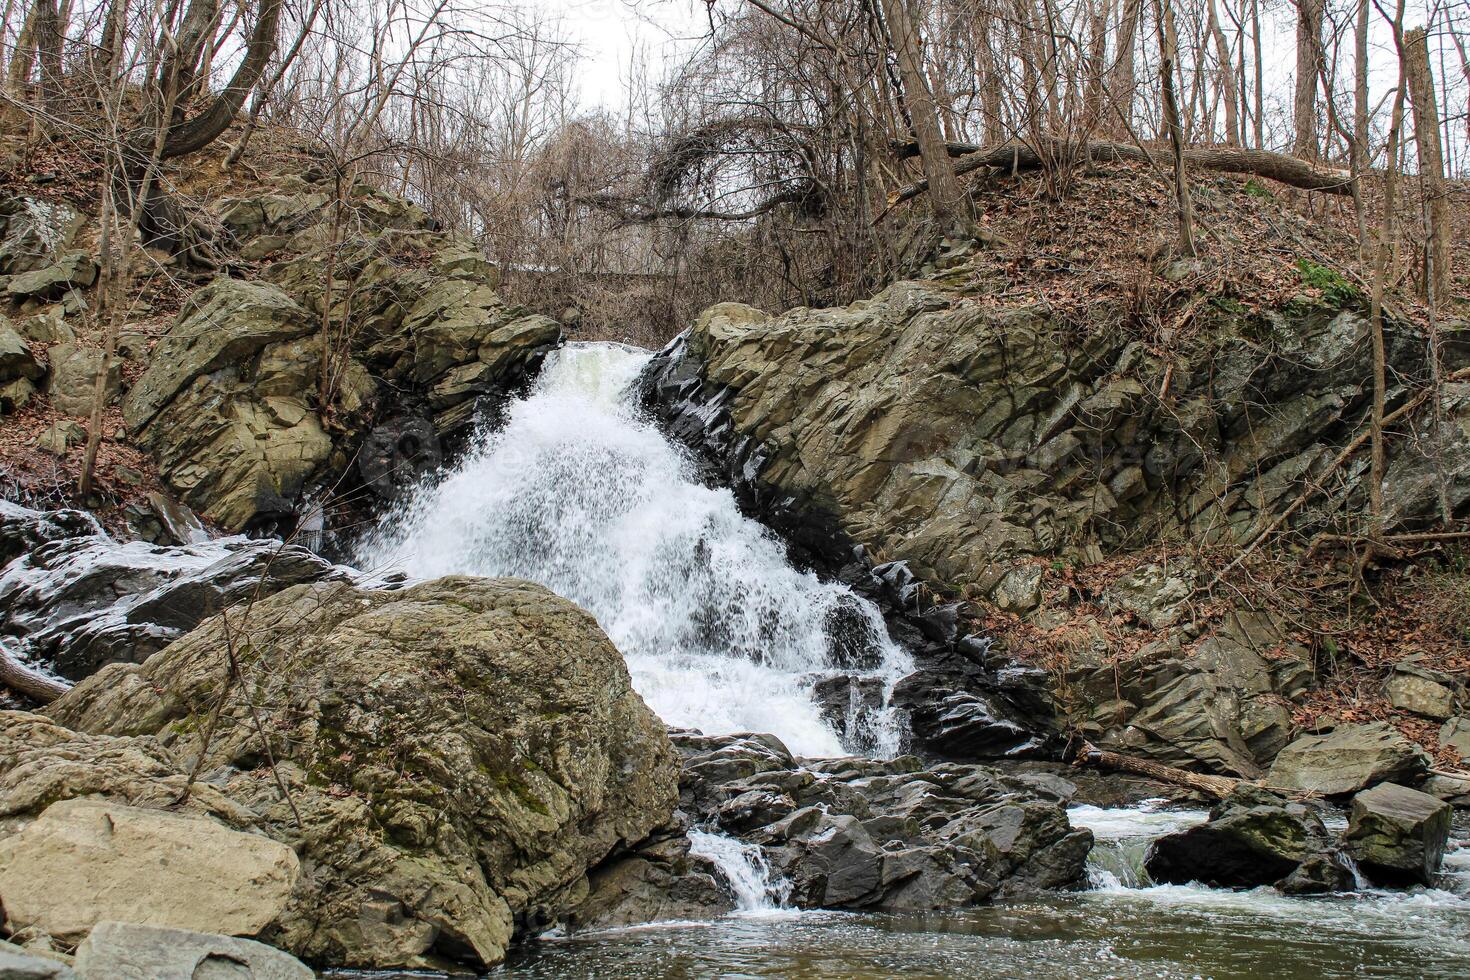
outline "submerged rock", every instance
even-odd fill
[[[540,587],[519,581],[447,578],[395,592],[362,590],[340,583],[296,586],[253,604],[248,616],[216,617],[140,665],[111,664],[47,708],[54,719],[91,735],[75,735],[37,721],[4,727],[15,748],[0,755],[0,812],[31,819],[57,799],[94,794],[134,805],[161,806],[181,793],[183,768],[201,767],[193,804],[233,829],[255,829],[292,847],[304,869],[286,909],[256,937],[319,964],[400,968],[450,959],[480,967],[498,962],[513,937],[549,925],[587,896],[587,873],[629,847],[669,830],[677,794],[676,760],[662,726],[633,691],[625,664],[590,615]],[[229,649],[242,663],[250,698],[229,697],[212,721],[229,676]]]
[[[1429,766],[1428,755],[1384,721],[1367,724],[1339,727],[1327,735],[1301,737],[1290,744],[1277,756],[1266,778],[1268,785],[1282,789],[1319,793],[1325,796],[1343,796],[1384,781],[1412,782],[1425,775]]]
[[[1304,861],[1329,849],[1330,837],[1316,812],[1255,786],[1241,784],[1211,811],[1209,822],[1155,840],[1145,860],[1145,870],[1154,882],[1179,884],[1198,882],[1218,887],[1253,887],[1275,883],[1294,873]]]
[[[673,738],[685,760],[680,786],[681,806],[699,825],[719,829],[760,847],[772,870],[791,885],[790,900],[803,907],[935,909],[970,906],[998,897],[1076,886],[1083,880],[1092,833],[1071,827],[1061,806],[1038,798],[1026,784],[981,767],[946,764],[926,767],[913,756],[887,761],[856,758],[796,761],[772,736],[706,736],[678,733]]]
[[[1452,806],[1427,794],[1392,783],[1383,783],[1355,795],[1352,802],[1349,827],[1343,838],[1343,846],[1370,878],[1381,884],[1431,884],[1440,866],[1448,839],[1452,817]]]

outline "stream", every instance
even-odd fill
[[[628,388],[650,356],[646,351],[609,344],[569,345],[552,355],[531,394],[513,406],[508,421],[446,475],[417,491],[360,543],[358,566],[426,578],[447,574],[512,575],[540,582],[591,610],[626,658],[636,689],[667,724],[713,733],[774,732],[799,756],[892,755],[902,750],[901,723],[889,709],[851,706],[841,737],[816,693],[823,677],[856,673],[890,690],[912,667],[907,654],[889,639],[878,610],[845,587],[790,567],[780,540],[741,513],[730,491],[703,485],[693,460],[635,409]],[[491,975],[522,978],[621,978],[1280,977],[1470,977],[1470,825],[1458,822],[1438,887],[1309,898],[1287,898],[1269,888],[1235,892],[1198,886],[1151,886],[1140,871],[1149,841],[1207,816],[1145,804],[1128,810],[1073,806],[1071,820],[1095,832],[1089,890],[956,912],[915,914],[804,912],[784,907],[782,882],[772,879],[756,847],[696,830],[693,849],[721,866],[738,896],[739,911],[712,923],[665,923],[571,936],[553,933],[524,946]]]

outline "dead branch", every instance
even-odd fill
[[[22,663],[0,642],[0,684],[42,705],[51,703],[70,690],[70,685],[47,676]]]
[[[1083,744],[1073,765],[1077,765],[1134,774],[1184,787],[1221,800],[1245,780],[1237,778],[1196,773],[1144,759],[1124,755],[1099,749],[1088,742]]]
[[[1283,154],[1262,150],[1220,147],[1183,149],[1183,160],[1190,168],[1263,177],[1294,187],[1326,193],[1346,195],[1351,193],[1351,175],[1347,170],[1325,167]],[[1015,141],[989,147],[960,143],[948,143],[949,155],[959,157],[954,170],[960,175],[988,169],[1005,171],[1037,169],[1063,151],[1082,152],[1097,162],[1153,162],[1146,147],[1105,141],[1091,141],[1077,148],[1058,138],[1049,138],[1040,143]],[[927,190],[927,181],[922,179],[897,190],[889,198],[891,205],[912,199]],[[910,142],[895,146],[900,158],[917,155],[917,147]]]

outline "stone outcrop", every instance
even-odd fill
[[[545,353],[561,341],[559,324],[504,304],[493,289],[494,273],[471,245],[435,231],[418,207],[380,192],[359,188],[340,209],[353,228],[350,242],[332,242],[331,224],[337,217],[328,186],[294,178],[259,196],[227,199],[215,207],[226,237],[218,246],[239,255],[243,266],[262,264],[255,276],[221,275],[192,295],[147,359],[149,365],[124,398],[124,415],[132,441],[152,453],[164,480],[185,504],[225,529],[289,533],[302,518],[302,494],[331,484],[339,492],[356,486],[355,453],[374,425],[400,417],[432,420],[432,440],[462,434],[535,371]]]
[[[300,876],[300,863],[290,847],[266,837],[232,830],[208,818],[83,799],[69,799],[52,804],[19,833],[0,841],[0,894],[9,930],[34,929],[74,945],[102,921],[121,918],[152,925],[243,935],[255,935],[281,915]]]
[[[680,782],[681,807],[697,823],[760,846],[770,867],[792,885],[789,900],[800,907],[922,909],[966,907],[996,898],[1078,886],[1084,879],[1091,832],[1072,828],[1061,806],[1039,797],[1030,785],[981,767],[942,764],[927,768],[913,756],[886,762],[861,758],[795,761],[780,741],[769,735],[719,736],[675,734],[674,741],[685,760]]]
[[[1277,755],[1266,778],[1268,785],[1285,790],[1316,793],[1326,796],[1345,796],[1384,781],[1415,782],[1426,774],[1430,760],[1424,752],[1385,722],[1376,723],[1342,726],[1325,735],[1301,737],[1291,743]]]
[[[0,631],[25,658],[74,681],[112,662],[141,662],[213,615],[235,604],[266,597],[296,583],[348,580],[353,573],[297,546],[239,537],[186,546],[154,546],[140,541],[117,543],[87,515],[77,511],[37,512],[7,504],[0,511],[0,557],[26,549],[0,571]]]
[[[1343,838],[1344,848],[1373,881],[1385,884],[1431,884],[1440,865],[1449,835],[1452,816],[1452,806],[1427,794],[1392,783],[1382,783],[1353,797],[1349,827]]]
[[[1161,838],[1151,845],[1144,868],[1153,881],[1163,883],[1199,882],[1218,887],[1251,887],[1274,884],[1292,875],[1310,858],[1325,859],[1332,841],[1319,816],[1307,807],[1245,783],[1214,807],[1207,822]],[[1311,869],[1295,878],[1289,890],[1299,893],[1315,890],[1309,882],[1322,878],[1319,870]]]
[[[515,935],[547,926],[588,898],[588,872],[648,841],[676,834],[677,764],[663,727],[632,690],[624,661],[588,614],[535,585],[519,581],[451,578],[388,593],[335,584],[299,585],[254,603],[249,614],[211,620],[140,665],[111,664],[47,708],[74,733],[30,714],[7,717],[0,749],[0,813],[12,831],[63,799],[87,795],[133,806],[164,806],[181,795],[185,767],[201,769],[188,805],[234,830],[262,833],[293,848],[303,869],[284,912],[255,937],[318,964],[405,967],[452,960],[482,967],[498,961]],[[231,649],[246,683],[227,684]]]
[[[1366,423],[1371,346],[1367,319],[1352,300],[1297,298],[1274,311],[1248,312],[1208,305],[1198,316],[1187,352],[1165,359],[1120,328],[1080,329],[1058,321],[1047,308],[1000,303],[961,266],[923,280],[896,283],[871,299],[840,309],[797,309],[775,317],[736,303],[712,307],[653,361],[643,380],[644,399],[672,434],[699,450],[718,478],[733,485],[747,506],[791,538],[797,556],[860,583],[878,557],[909,575],[915,595],[972,596],[1020,617],[1038,616],[1052,565],[1096,562],[1105,553],[1174,536],[1198,542],[1237,543],[1271,522],[1317,479]],[[1142,567],[1110,586],[1100,605],[1167,635],[1119,659],[1104,634],[1076,651],[1067,677],[1071,723],[1097,745],[1194,768],[1258,778],[1292,736],[1290,704],[1312,681],[1308,652],[1249,608],[1203,627],[1185,600],[1205,579],[1185,560]],[[1441,475],[1454,513],[1470,513],[1470,383],[1446,385],[1442,429],[1427,412],[1411,423],[1420,438],[1396,440],[1389,464],[1386,527],[1408,528],[1434,519]],[[1294,518],[1318,529],[1365,508],[1364,466],[1336,472],[1333,493],[1310,498]],[[1429,377],[1423,336],[1395,322],[1387,341],[1394,376],[1419,384]],[[1057,722],[1021,709],[1005,719],[1045,739]],[[1456,331],[1444,348],[1450,371],[1470,364],[1470,342]],[[961,678],[951,686],[952,704],[986,694]],[[983,738],[956,739],[977,757],[997,751]]]

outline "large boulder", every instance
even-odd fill
[[[698,823],[759,846],[770,868],[791,885],[790,900],[803,907],[928,909],[965,907],[996,898],[1074,887],[1083,882],[1092,833],[1071,827],[1061,806],[1038,797],[1031,786],[982,767],[944,764],[927,767],[911,756],[885,762],[861,758],[796,761],[779,741],[770,735],[706,736],[683,733],[673,736],[685,760],[680,785],[682,807]]]
[[[47,384],[47,392],[53,408],[63,416],[84,417],[90,414],[95,398],[97,379],[102,374],[105,357],[102,348],[84,347],[69,343],[55,345],[49,352],[50,374]],[[115,396],[121,383],[121,364],[115,359],[110,365],[104,387],[104,397],[109,403]]]
[[[127,922],[103,922],[93,929],[76,951],[76,971],[83,980],[91,978],[114,980],[311,980],[316,974],[292,956],[260,943],[226,936]]]
[[[1441,862],[1449,834],[1453,811],[1450,805],[1430,795],[1392,783],[1383,783],[1354,796],[1350,812],[1350,825],[1343,838],[1343,846],[1372,880],[1385,884],[1431,884]]]
[[[1151,880],[1161,883],[1199,882],[1218,887],[1252,887],[1276,883],[1295,872],[1308,858],[1327,852],[1331,842],[1320,817],[1310,809],[1249,784],[1242,784],[1213,809],[1208,822],[1160,838],[1151,845],[1144,866]]]
[[[1342,726],[1325,735],[1301,737],[1290,744],[1277,756],[1266,778],[1268,785],[1281,789],[1317,793],[1327,796],[1347,795],[1384,781],[1412,782],[1424,776],[1429,768],[1429,758],[1423,750],[1384,721],[1366,724]]]
[[[51,805],[19,833],[0,841],[0,897],[9,930],[37,929],[67,943],[77,943],[100,921],[122,918],[154,925],[254,936],[283,913],[300,874],[300,864],[292,848],[263,836],[232,830],[208,818],[84,799],[67,799]]]
[[[15,275],[42,269],[52,265],[65,249],[69,247],[85,219],[75,208],[64,202],[26,196],[0,196],[0,274]]]
[[[625,664],[590,615],[540,587],[520,581],[448,578],[393,592],[362,590],[343,584],[299,585],[253,604],[248,615],[218,616],[143,663],[106,667],[47,708],[55,719],[78,730],[117,737],[193,769],[263,832],[295,849],[305,870],[286,911],[257,937],[316,963],[367,967],[408,966],[449,959],[483,967],[499,961],[514,936],[549,924],[586,897],[588,870],[657,833],[668,834],[677,795],[676,760],[662,725],[633,692]],[[230,685],[232,655],[244,682]]]

